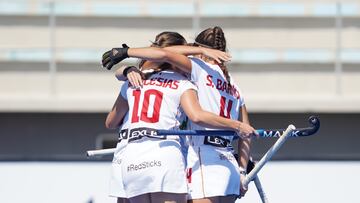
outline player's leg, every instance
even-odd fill
[[[227,195],[229,196],[225,196],[219,197],[220,201],[220,203],[234,203],[236,200],[238,198],[234,195]]]
[[[151,202],[151,198],[150,193],[145,194],[140,195],[130,198],[129,197],[129,202],[132,203],[149,203]]]
[[[151,193],[151,202],[154,203],[186,203],[186,195],[188,194],[182,193],[172,193],[158,192],[156,193]]]
[[[201,199],[197,199],[189,200],[188,203],[234,203],[236,200],[236,196],[234,195],[230,195],[228,196],[222,196],[210,197]]]
[[[220,198],[218,197],[206,197],[208,198],[197,199],[193,199],[188,201],[188,203],[220,203]]]
[[[124,198],[117,198],[117,203],[130,203],[130,201],[128,199]]]

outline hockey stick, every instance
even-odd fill
[[[89,150],[86,152],[87,156],[87,157],[100,156],[109,155],[114,154],[114,153],[116,150],[116,148],[110,148],[106,149],[93,150]]]
[[[257,189],[259,195],[261,199],[262,203],[267,203],[269,202],[263,188],[259,178],[256,174],[253,180],[253,181]],[[250,157],[247,165],[246,172],[248,174],[252,171],[256,164],[255,163],[252,159],[252,157]]]
[[[241,183],[246,187],[253,179],[261,199],[263,203],[269,203],[269,202],[264,192],[257,174],[262,168],[271,158],[284,143],[286,139],[290,137],[295,129],[296,129],[294,125],[289,125],[287,128],[280,137],[275,143],[267,152],[255,166],[248,174],[245,178],[245,180]]]
[[[320,121],[318,117],[314,116],[310,116],[308,120],[311,126],[310,127],[302,128],[298,128],[293,131],[290,136],[291,137],[299,137],[308,136],[312,135],[316,133],[320,127]],[[284,133],[285,129],[264,130],[263,130],[259,129],[260,130],[257,130],[260,135],[260,137],[279,137]]]
[[[158,135],[181,135],[202,136],[233,136],[238,137],[238,136],[234,131],[226,130],[157,130]],[[295,129],[291,134],[290,137],[296,137],[309,136],[315,134],[318,130],[320,126],[320,119],[315,116],[311,116],[309,119],[310,127],[302,128]],[[280,137],[280,135],[284,133],[285,129],[257,129],[257,131],[260,137]]]
[[[269,201],[264,191],[259,178],[257,175],[255,175],[253,180],[257,189],[259,195],[262,201],[262,203],[269,203]]]
[[[156,133],[158,135],[180,135],[203,136],[232,136],[239,137],[234,131],[224,130],[157,130]],[[310,127],[296,129],[291,133],[290,137],[296,137],[309,136],[315,134],[318,130],[320,126],[320,119],[314,116],[311,116],[309,119]],[[274,137],[278,137],[286,130],[282,129],[268,129],[266,130],[262,129],[258,129],[259,136],[267,138]],[[107,155],[111,154],[115,151],[115,147],[110,149],[91,150],[87,151],[87,156],[96,156]]]
[[[284,143],[285,142],[287,138],[289,138],[293,131],[296,129],[294,125],[289,125],[288,127],[280,137],[275,143],[267,152],[256,165],[253,169],[246,177],[242,184],[247,186],[249,183],[249,182],[253,180],[257,174],[261,169],[271,158]]]
[[[280,137],[275,143],[267,152],[255,166],[248,174],[242,182],[242,183],[246,188],[250,182],[254,181],[255,184],[261,199],[263,203],[269,203],[269,202],[264,192],[257,174],[262,168],[271,158],[284,143],[285,142],[287,138],[289,138],[293,131],[296,129],[294,125],[289,125],[282,135]]]
[[[250,171],[246,177],[242,184],[247,185],[251,182],[249,181],[254,181],[256,187],[259,195],[263,203],[269,203],[269,201],[262,187],[260,180],[257,175],[257,174],[262,168],[271,158],[284,143],[288,137],[308,136],[316,133],[318,130],[320,126],[320,122],[318,118],[314,116],[309,117],[309,121],[312,126],[312,127],[307,128],[297,129],[293,125],[289,125],[287,129],[284,131],[280,137],[275,143],[267,152],[256,165],[251,168]],[[278,131],[276,134],[280,134]],[[279,131],[281,130],[276,130]]]

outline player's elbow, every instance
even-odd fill
[[[188,117],[192,122],[196,124],[200,124],[202,122],[201,115],[197,114],[199,113],[193,112],[195,113],[190,113],[192,114],[188,115]]]
[[[113,127],[110,123],[106,122],[105,123],[105,127],[108,129],[113,129]]]
[[[106,119],[105,123],[105,127],[108,129],[115,129],[117,126],[118,125],[114,122],[108,119]]]

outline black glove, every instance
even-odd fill
[[[246,172],[248,175],[250,173],[255,166],[255,162],[253,161],[251,157],[250,158],[247,165]],[[235,159],[238,161],[239,155],[238,154],[234,154]]]
[[[249,174],[255,166],[255,162],[250,159],[247,165],[247,169],[246,170],[247,174]]]
[[[116,64],[129,57],[127,52],[128,52],[129,47],[125,44],[122,44],[122,48],[113,48],[110,50],[104,53],[102,57],[102,65],[103,67],[108,69],[109,70]]]

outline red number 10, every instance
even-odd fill
[[[140,115],[140,118],[138,113],[139,111],[139,104],[140,100],[141,92],[140,90],[135,90],[133,91],[134,101],[134,106],[133,108],[131,122],[134,123],[139,122],[139,119],[142,121],[149,123],[155,123],[159,121],[160,111],[161,105],[162,103],[163,93],[157,90],[153,89],[149,89],[144,92],[144,98],[142,107]],[[148,116],[149,105],[150,97],[151,95],[155,96],[155,99],[153,107],[154,107],[153,112],[151,116]]]

